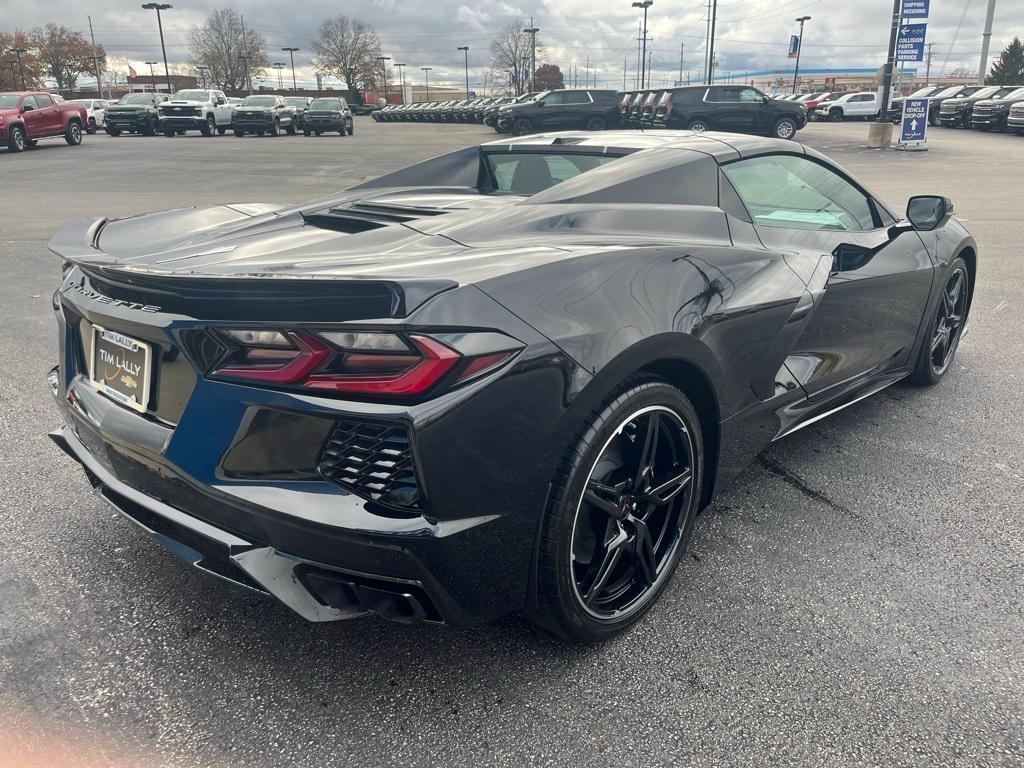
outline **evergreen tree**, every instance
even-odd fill
[[[986,80],[987,85],[1016,85],[1024,82],[1024,45],[1019,38],[1015,36],[1010,44],[1002,51],[998,60],[993,64],[989,75]]]

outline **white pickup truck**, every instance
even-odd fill
[[[880,98],[876,92],[851,92],[842,94],[831,94],[827,100],[819,102],[814,114],[817,120],[840,121],[853,118],[870,119],[878,115]]]
[[[198,130],[205,136],[212,136],[215,131],[222,136],[231,126],[234,108],[222,91],[189,89],[176,92],[170,100],[159,105],[159,126],[164,135],[170,137],[183,134],[188,130]]]

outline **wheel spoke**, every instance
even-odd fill
[[[940,347],[944,345],[946,337],[946,333],[944,329],[936,333],[933,339],[931,346],[931,352],[934,354]]]
[[[647,586],[652,585],[657,577],[657,559],[649,529],[645,522],[636,518],[632,518],[628,521],[635,530],[630,540],[630,551],[636,565],[638,573]]]
[[[594,490],[590,488],[588,483],[588,487],[583,494],[584,501],[613,517],[618,516],[619,508],[615,502],[601,496]]]
[[[681,471],[673,470],[672,476],[657,481],[639,497],[642,501],[658,505],[662,505],[669,502],[689,484],[691,477],[691,472],[688,468]]]
[[[643,479],[653,466],[660,426],[660,414],[651,412],[648,416],[647,430],[644,435],[642,447],[634,480],[634,488],[643,488]]]
[[[954,274],[951,280],[952,284],[949,289],[950,299],[950,310],[953,311],[960,296],[960,292],[962,288],[963,277],[961,272],[957,271]]]
[[[628,537],[617,522],[609,523],[610,536],[606,538],[604,552],[594,578],[583,597],[585,603],[590,604],[599,597],[607,584],[610,577],[618,565],[624,551],[623,544],[627,543]]]
[[[951,302],[949,294],[947,291],[943,291],[942,296],[942,314],[944,318],[947,318],[954,313],[954,307]]]

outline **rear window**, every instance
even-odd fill
[[[506,153],[485,155],[493,182],[493,194],[532,195],[600,166],[617,158],[604,154]]]

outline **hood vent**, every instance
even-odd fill
[[[337,231],[354,234],[379,228],[392,224],[402,224],[422,218],[440,215],[449,212],[444,210],[384,204],[358,203],[349,207],[327,209],[310,214],[303,214],[304,220],[312,225]]]

